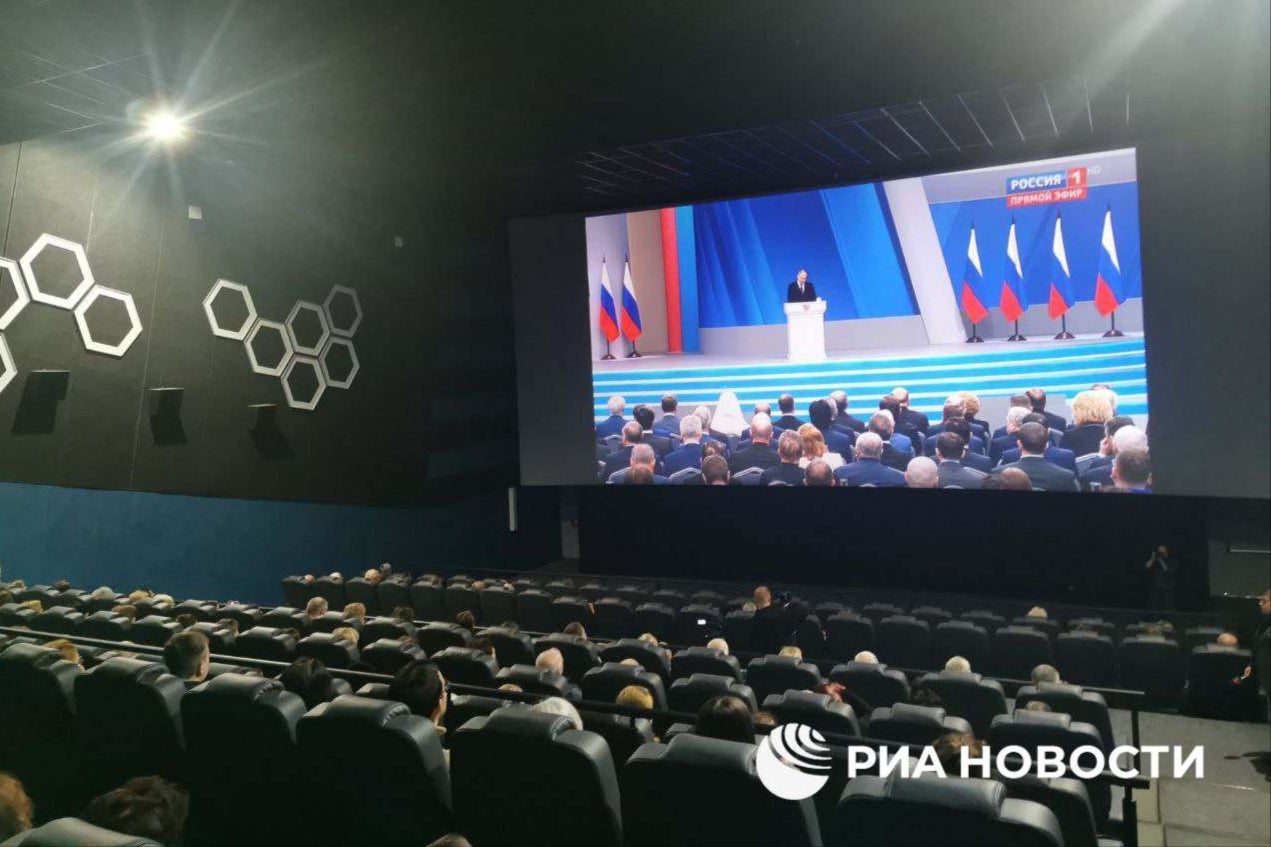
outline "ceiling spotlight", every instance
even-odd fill
[[[146,115],[143,122],[147,135],[158,141],[169,143],[179,141],[186,136],[188,129],[184,119],[169,110],[159,109]]]

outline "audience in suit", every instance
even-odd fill
[[[1067,422],[1063,417],[1046,411],[1046,392],[1038,387],[1026,392],[1032,411],[1043,415],[1046,419],[1045,424],[1048,428],[1064,431],[1067,427]]]
[[[701,439],[702,435],[701,420],[695,416],[691,415],[679,420],[678,432],[681,437],[682,445],[663,456],[663,473],[668,476],[686,468],[701,468],[702,450]]]
[[[938,471],[940,488],[955,486],[966,489],[979,489],[982,485],[987,473],[964,465],[963,460],[968,453],[966,442],[960,434],[951,431],[947,431],[936,437],[936,452],[939,462]]]
[[[930,427],[929,417],[924,413],[911,409],[909,391],[903,387],[895,387],[890,395],[898,401],[900,408],[900,412],[897,422],[897,429],[906,434],[914,432],[920,432],[926,435]]]
[[[1044,454],[1049,442],[1049,435],[1046,427],[1041,423],[1029,422],[1022,425],[1018,434],[1020,457],[1017,461],[1004,465],[1003,469],[1012,468],[1020,470],[1027,474],[1033,487],[1049,491],[1076,491],[1076,478],[1073,472],[1047,461]]]
[[[676,395],[668,393],[661,400],[661,407],[662,415],[658,418],[653,427],[655,434],[666,436],[674,434],[679,434],[681,418],[677,416],[678,400]]]
[[[599,440],[609,436],[620,434],[623,426],[626,422],[624,417],[625,401],[622,396],[614,396],[609,398],[607,405],[610,415],[606,420],[596,425],[596,438]]]
[[[648,444],[659,457],[665,456],[672,448],[672,440],[667,436],[653,433],[654,411],[646,405],[641,404],[636,407],[632,416],[642,429],[642,442]]]
[[[1018,405],[1013,403],[1007,411],[1005,426],[994,431],[993,437],[988,449],[988,455],[994,466],[1000,463],[1003,452],[1017,448],[1017,436],[1020,426],[1025,422],[1024,418],[1031,413],[1031,407]]]
[[[812,402],[809,406],[809,417],[811,424],[821,435],[826,447],[841,459],[848,453],[854,440],[854,435],[850,435],[834,429],[832,425],[834,416],[834,404],[828,400],[821,399]],[[832,462],[831,467],[839,466]]]
[[[912,441],[908,434],[898,431],[896,425],[901,410],[899,402],[891,394],[883,396],[879,403],[879,412],[884,412],[889,416],[892,423],[892,434],[888,439],[891,446],[902,452],[914,453]]]
[[[1115,416],[1114,395],[1108,390],[1090,390],[1079,393],[1072,401],[1073,417],[1073,427],[1065,432],[1059,443],[1060,447],[1071,450],[1078,457],[1099,452],[1099,447],[1105,435],[1105,424]]]
[[[858,486],[868,484],[878,487],[904,487],[906,483],[904,473],[883,463],[882,458],[888,446],[875,428],[875,422],[884,416],[880,413],[871,418],[870,425],[871,430],[858,438],[855,447],[855,461],[835,471],[835,475],[841,485]],[[883,419],[890,427],[890,419]]]
[[[788,431],[781,434],[777,450],[780,462],[766,469],[760,477],[760,485],[766,486],[778,482],[794,486],[802,486],[805,474],[805,470],[798,465],[803,454],[802,441],[797,433]]]
[[[882,443],[882,448],[878,457],[884,465],[901,472],[907,467],[908,463],[913,456],[912,451],[899,449],[896,445],[894,429],[894,420],[890,411],[883,410],[871,417],[868,426],[869,432],[878,436]],[[855,455],[859,461],[860,454],[858,449]],[[860,439],[856,441],[858,448]]]
[[[778,406],[780,413],[780,417],[773,422],[775,426],[783,430],[794,430],[804,423],[794,415],[795,407],[795,400],[793,396],[787,393],[781,395],[778,399]]]
[[[821,431],[811,424],[804,424],[797,431],[802,446],[803,454],[799,463],[805,470],[812,461],[823,461],[832,469],[846,465],[843,456],[838,453],[829,451]]]
[[[865,430],[865,423],[848,413],[848,396],[845,391],[838,390],[831,393],[830,398],[836,406],[836,415],[833,427],[859,434]]]
[[[936,463],[932,459],[923,456],[912,459],[904,473],[907,488],[921,488],[932,489],[938,487],[939,475]]]
[[[1072,451],[1053,445],[1051,437],[1052,431],[1048,429],[1048,443],[1044,455],[1045,460],[1076,473],[1076,456]],[[1020,457],[1020,451],[1017,445],[1003,451],[999,464],[1004,466],[1018,461]],[[1023,417],[1023,424],[1033,423],[1044,425],[1043,416],[1031,412]]]
[[[990,432],[990,426],[987,422],[976,418],[982,408],[977,394],[967,391],[961,391],[956,393],[962,398],[964,405],[964,417],[978,435],[988,441]]]
[[[777,465],[780,461],[776,451],[770,444],[773,428],[769,415],[757,411],[751,419],[750,440],[747,445],[733,452],[728,464],[733,474],[751,467],[767,469]]]
[[[1101,445],[1099,458],[1080,475],[1080,481],[1083,489],[1091,490],[1093,486],[1108,487],[1113,485],[1112,473],[1114,458],[1122,449],[1147,449],[1147,437],[1144,431],[1133,425],[1132,419],[1125,417],[1115,417],[1105,427],[1106,435]]]
[[[648,484],[663,485],[670,484],[669,478],[657,472],[657,458],[651,446],[647,444],[638,444],[633,446],[630,456],[631,473],[627,476],[627,484]]]
[[[808,463],[805,472],[804,485],[808,487],[833,487],[837,485],[831,466],[823,459],[817,458]]]
[[[701,467],[702,473],[702,483],[709,486],[721,485],[726,486],[732,484],[731,475],[728,464],[722,456],[712,455],[703,459]]]
[[[643,431],[638,422],[628,420],[621,429],[622,441],[621,447],[605,458],[603,470],[601,476],[602,481],[606,480],[617,471],[630,466],[631,451],[634,445],[642,443]]]
[[[1137,493],[1151,493],[1151,469],[1148,449],[1141,448],[1126,448],[1118,451],[1113,463],[1111,476],[1116,490]]]

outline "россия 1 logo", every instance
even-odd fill
[[[1088,199],[1088,168],[1083,166],[1047,172],[1008,177],[1006,184],[1007,206],[1012,209],[1021,207]]]
[[[807,725],[788,723],[773,729],[758,746],[756,757],[756,771],[763,785],[774,795],[786,800],[801,800],[811,797],[828,782],[831,760],[824,736]]]

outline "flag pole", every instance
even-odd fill
[[[630,352],[626,355],[626,358],[641,358],[642,354],[637,350],[635,340],[631,340],[631,344],[632,348]]]
[[[1012,342],[1025,341],[1028,339],[1020,333],[1018,319],[1014,321],[1014,333],[1006,339]]]
[[[606,337],[606,353],[600,358],[603,360],[614,360],[615,356],[611,352],[611,345],[610,341]]]
[[[1066,323],[1066,310],[1061,316],[1061,332],[1054,337],[1054,340],[1070,340],[1076,338],[1073,334],[1067,330]]]
[[[1123,337],[1124,333],[1120,331],[1116,328],[1115,317],[1115,308],[1110,314],[1111,324],[1111,328],[1102,335],[1106,338],[1113,337]]]
[[[978,327],[978,322],[972,321],[972,333],[970,337],[966,339],[966,343],[983,343],[985,339],[977,335]]]

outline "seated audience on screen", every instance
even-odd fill
[[[1105,428],[1108,433],[1101,444],[1100,454],[1079,478],[1084,489],[1093,490],[1100,488],[1112,487],[1114,483],[1112,476],[1113,464],[1118,453],[1123,450],[1148,450],[1148,440],[1145,432],[1134,425],[1129,418],[1116,417],[1109,421]],[[1118,423],[1122,421],[1131,421],[1128,423]]]
[[[604,460],[604,469],[602,473],[602,479],[607,480],[613,473],[630,466],[631,453],[634,446],[643,443],[643,431],[638,423],[634,421],[628,421],[621,429],[622,440],[621,447],[608,455]]]
[[[633,419],[640,425],[642,432],[641,442],[650,445],[659,457],[663,456],[671,450],[672,442],[670,438],[664,435],[654,434],[653,429],[655,414],[653,409],[644,404],[640,404],[633,410]]]
[[[949,434],[957,435],[966,447],[961,462],[964,466],[987,473],[992,470],[993,464],[985,453],[986,447],[984,440],[974,434],[970,424],[963,418],[955,417],[950,419],[945,423],[943,431],[928,438],[927,442],[928,448],[927,453],[934,457],[936,453],[936,445],[940,435]]]
[[[729,466],[721,455],[711,455],[702,460],[702,483],[709,486],[728,486],[732,480]]]
[[[766,469],[761,476],[759,484],[765,486],[777,482],[798,486],[802,485],[805,473],[799,464],[803,454],[802,442],[798,434],[793,431],[782,432],[778,445],[779,463]]]
[[[188,688],[205,680],[208,674],[211,660],[209,642],[205,634],[198,631],[183,631],[175,634],[168,640],[163,649],[164,662],[170,673],[187,683]]]
[[[641,443],[633,446],[630,456],[630,465],[633,475],[639,467],[647,470],[648,478],[643,484],[649,484],[662,485],[669,484],[670,480],[665,476],[657,473],[657,458],[653,449],[650,445]],[[645,475],[641,473],[639,478],[644,479]],[[632,481],[629,477],[628,482]]]
[[[894,430],[894,418],[891,412],[884,409],[872,416],[868,423],[868,432],[877,435],[883,444],[879,460],[882,464],[901,472],[906,468],[909,461],[913,456],[908,438],[904,440],[905,447],[896,446],[900,443]]]
[[[833,487],[837,485],[831,465],[821,458],[810,461],[805,470],[804,485],[810,487]]]
[[[964,402],[964,416],[966,420],[972,427],[976,434],[982,437],[987,441],[989,437],[991,428],[989,424],[985,421],[978,419],[981,408],[979,397],[975,393],[967,391],[958,392]]]
[[[811,461],[820,459],[832,468],[842,467],[846,463],[841,455],[828,449],[822,431],[812,424],[805,424],[800,426],[796,432],[800,440],[802,449],[802,456],[799,462],[800,467],[806,468]]]
[[[183,787],[158,776],[143,776],[130,779],[123,786],[94,798],[80,816],[86,822],[114,832],[150,840],[166,847],[174,847],[181,844],[189,807],[189,794]]]
[[[702,457],[702,432],[700,419],[690,414],[678,422],[678,433],[681,438],[681,446],[667,453],[663,460],[664,474],[668,476],[686,468],[700,468]]]
[[[907,488],[925,488],[929,489],[939,487],[939,471],[935,462],[929,458],[922,455],[911,460],[904,473]]]
[[[747,446],[741,447],[733,452],[728,464],[732,472],[736,473],[751,467],[766,469],[778,464],[780,460],[776,450],[771,445],[773,428],[769,415],[757,411],[752,418],[750,428],[750,440]]]
[[[844,454],[850,452],[854,437],[833,428],[834,406],[830,400],[821,399],[812,402],[809,406],[809,412],[810,424],[805,424],[798,429],[803,436],[803,426],[810,426],[818,432],[825,448],[841,460]],[[835,463],[831,462],[831,467],[838,467]]]
[[[1045,424],[1048,428],[1058,430],[1062,432],[1067,429],[1067,423],[1064,418],[1046,410],[1047,395],[1044,389],[1037,388],[1027,390],[1026,395],[1029,399],[1031,410],[1036,413],[1042,414],[1045,418]]]
[[[892,390],[891,395],[898,402],[900,411],[896,424],[897,429],[907,435],[912,435],[915,431],[926,435],[930,427],[930,421],[926,414],[911,408],[910,395],[907,388],[898,386]]]
[[[889,439],[890,445],[899,451],[914,454],[913,441],[908,434],[896,430],[896,421],[900,412],[900,403],[891,394],[883,396],[879,403],[879,414],[885,414],[891,422],[891,435]]]
[[[700,708],[695,726],[695,733],[700,736],[751,744],[755,743],[754,718],[747,703],[739,697],[732,695],[723,695],[709,700]]]
[[[1004,427],[994,432],[994,436],[988,447],[988,455],[994,466],[1000,463],[1003,452],[1017,448],[1018,432],[1024,421],[1025,417],[1031,413],[1030,407],[1024,406],[1012,405],[1007,410]]]
[[[876,487],[904,487],[906,483],[904,473],[883,463],[883,458],[889,448],[875,428],[883,428],[880,424],[886,424],[886,430],[890,430],[890,419],[885,417],[880,413],[871,418],[869,431],[858,437],[855,447],[855,461],[836,470],[835,474],[840,484],[851,487],[869,485]],[[909,463],[906,457],[905,466]]]
[[[835,404],[837,411],[833,426],[848,433],[858,434],[864,431],[865,423],[848,413],[849,398],[846,392],[841,390],[831,392],[830,398]]]
[[[1151,489],[1151,470],[1149,450],[1140,448],[1128,448],[1117,452],[1111,474],[1115,490],[1138,493],[1149,493]]]
[[[785,393],[778,397],[779,418],[773,422],[776,427],[785,430],[795,430],[804,422],[795,415],[795,399],[791,394]]]
[[[1046,460],[1060,467],[1075,473],[1077,468],[1075,454],[1070,450],[1054,445],[1058,434],[1053,430],[1047,429],[1048,442],[1043,455]],[[1017,462],[1020,457],[1020,450],[1018,446],[1018,433],[1016,433],[1016,443],[1002,452],[997,466],[1004,466]],[[1044,417],[1038,413],[1030,413],[1024,416],[1021,425],[1031,423],[1044,426]]]
[[[1073,419],[1073,427],[1064,433],[1058,446],[1071,450],[1078,457],[1098,453],[1100,445],[1105,435],[1104,426],[1115,414],[1114,407],[1108,391],[1084,391],[1077,394],[1072,401]]]
[[[620,433],[626,421],[624,417],[625,407],[625,399],[621,396],[614,395],[607,400],[607,408],[610,416],[596,426],[596,438],[600,439]]]
[[[664,395],[660,402],[661,414],[656,421],[653,428],[655,434],[667,436],[680,433],[680,423],[682,419],[677,415],[678,401],[676,395],[669,393]]]
[[[953,431],[945,431],[935,438],[938,462],[939,487],[944,488],[952,486],[967,489],[979,489],[988,474],[980,470],[964,465],[963,460],[968,454],[966,443],[961,435]]]
[[[1003,469],[1014,469],[1023,471],[1028,477],[1033,487],[1048,491],[1075,491],[1077,487],[1075,474],[1071,471],[1047,461],[1044,456],[1049,440],[1049,433],[1044,425],[1030,422],[1023,424],[1018,434],[1020,457],[1016,462],[1003,466]]]

